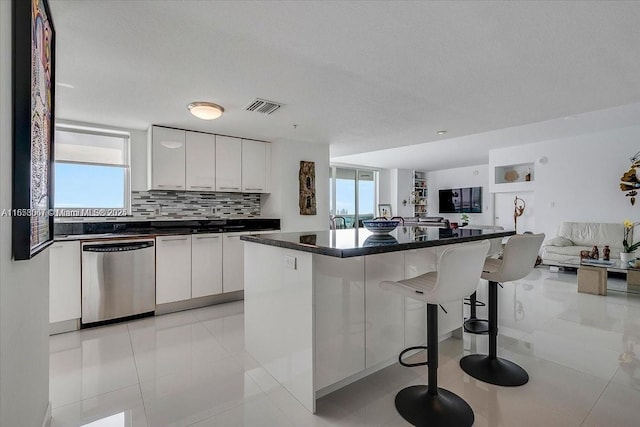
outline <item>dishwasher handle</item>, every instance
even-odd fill
[[[141,242],[127,242],[121,243],[99,244],[86,245],[82,247],[83,252],[118,252],[133,251],[153,247],[155,243],[152,241],[145,241]]]

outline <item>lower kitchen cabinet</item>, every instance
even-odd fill
[[[50,291],[49,304],[50,308],[49,313],[49,322],[53,323],[81,318],[81,249],[79,241],[69,241],[67,242],[56,242],[50,247],[49,270],[49,287]]]
[[[194,298],[219,294],[223,293],[223,268],[222,264],[223,254],[222,234],[199,234],[191,236],[191,298]]]
[[[265,234],[277,232],[276,230],[268,230],[264,231],[249,231],[233,233],[223,233],[223,266],[222,271],[223,275],[222,280],[224,293],[244,290],[244,242],[239,238],[243,235],[258,234]]]
[[[393,252],[389,253],[369,255],[365,257],[365,298],[364,302],[366,327],[365,335],[366,351],[366,369],[396,357],[404,349],[404,309],[404,296],[384,290],[380,286],[381,281],[395,281],[404,279],[404,252]]]
[[[161,304],[179,301],[186,300],[191,298],[191,271],[192,267],[191,254],[191,235],[174,235],[170,236],[160,236],[156,238],[156,304]]]
[[[223,278],[223,292],[227,293],[244,289],[244,242],[240,240],[240,236],[250,233],[242,232],[238,233],[224,233],[223,242],[223,266],[222,270]]]

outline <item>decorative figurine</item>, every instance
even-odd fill
[[[517,221],[518,217],[522,216],[525,209],[525,201],[516,195],[514,202],[514,228],[517,233]]]
[[[599,250],[597,246],[598,245],[594,245],[591,251],[590,256],[591,259],[599,259]]]
[[[582,260],[586,260],[590,259],[590,252],[587,250],[584,250],[580,251],[580,259]]]
[[[527,172],[525,176],[525,181],[531,181],[531,173],[530,168],[527,168]]]
[[[610,260],[610,249],[608,245],[605,245],[603,251],[603,260],[608,261]]]

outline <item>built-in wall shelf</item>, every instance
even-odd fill
[[[421,171],[413,171],[413,186],[411,196],[411,203],[413,206],[413,217],[427,217],[427,172]]]
[[[490,184],[490,192],[506,192],[529,191],[533,191],[533,188],[535,180],[535,162],[526,163],[495,166],[493,178]]]

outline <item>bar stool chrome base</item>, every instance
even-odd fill
[[[403,389],[396,395],[395,404],[397,410],[403,418],[414,426],[421,427],[461,427],[472,426],[474,421],[474,414],[472,408],[459,396],[445,389],[437,388],[438,394],[430,394],[426,385],[417,385]]]
[[[489,333],[489,324],[488,320],[484,319],[472,318],[466,319],[463,325],[464,331],[469,333],[485,335]]]
[[[502,386],[518,386],[526,384],[529,379],[527,372],[518,365],[508,360],[499,357],[493,358],[487,355],[474,354],[463,357],[460,361],[460,365],[464,372],[477,379],[487,383]]]

